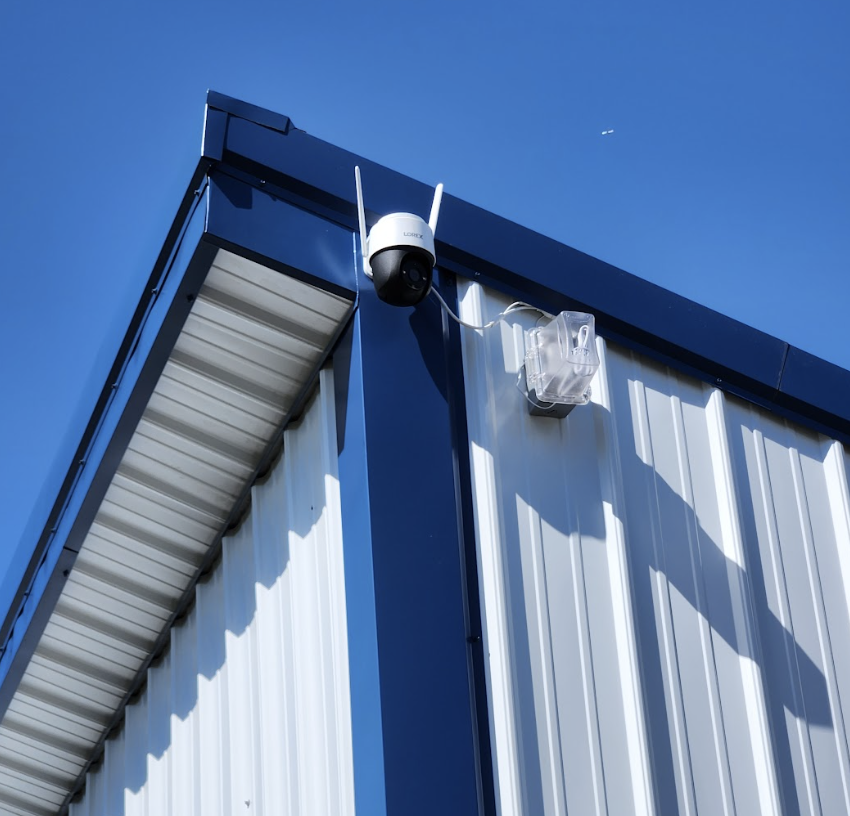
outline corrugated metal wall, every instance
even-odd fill
[[[219,251],[95,517],[38,644],[0,724],[0,813],[42,814],[55,812],[64,802],[156,642],[260,462],[266,448],[321,359],[350,308],[350,302],[224,250]]]
[[[713,388],[599,340],[602,367],[593,384],[593,402],[562,421],[529,417],[515,383],[523,352],[522,328],[534,324],[535,315],[526,311],[485,333],[463,330],[475,515],[484,615],[497,794],[501,814],[749,814],[850,813],[850,761],[844,707],[850,705],[850,499],[847,480],[848,454],[841,444],[795,426]],[[462,287],[462,318],[477,323],[493,318],[509,301],[472,283]]]
[[[253,488],[251,512],[238,530],[223,541],[221,562],[197,588],[195,607],[172,631],[171,646],[160,662],[149,670],[146,688],[126,710],[125,724],[118,735],[107,742],[103,762],[88,775],[84,797],[70,809],[72,816],[155,816],[353,813],[353,782],[346,621],[332,375],[323,371],[319,393],[299,424],[286,430],[283,455],[265,482]]]

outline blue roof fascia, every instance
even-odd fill
[[[24,533],[22,544],[32,542],[27,568],[9,576],[3,589],[12,600],[0,629],[0,718],[11,698],[57,600],[85,536],[217,252],[223,248],[350,300],[353,310],[357,295],[352,231],[268,193],[255,183],[249,185],[224,165],[203,157],[197,166],[84,433],[72,459],[57,459],[54,471]],[[215,129],[207,129],[205,136],[216,137]]]
[[[289,117],[220,93],[209,89],[207,96],[207,105],[208,111],[219,111],[225,114],[253,122],[271,130],[277,131],[286,135],[293,126]]]
[[[356,298],[357,287],[354,258],[355,248],[351,231],[304,209],[294,206],[264,187],[251,184],[224,169],[211,169],[209,176],[210,185],[207,239],[222,247],[309,284],[352,300]]]
[[[0,624],[0,681],[9,645],[14,646],[13,628],[21,635],[27,599],[36,593],[38,572],[44,573],[61,519],[67,514],[71,495],[79,492],[83,469],[96,435],[103,433],[102,424],[114,401],[114,384],[118,382],[129,357],[133,356],[140,332],[158,295],[162,279],[175,264],[175,255],[184,244],[189,224],[204,219],[203,244],[212,250],[222,247],[354,301],[357,287],[351,264],[340,264],[340,258],[352,256],[351,231],[320,224],[307,210],[293,207],[280,198],[258,191],[255,178],[251,187],[237,180],[238,171],[217,162],[210,145],[223,142],[229,120],[249,115],[262,122],[264,131],[283,137],[291,128],[289,118],[210,92],[204,134],[204,153],[195,169],[103,387],[77,446],[69,445],[58,454],[21,537],[21,543],[32,542],[5,576],[0,592],[11,601]]]
[[[11,597],[12,601],[0,626],[0,650],[6,642],[30,586],[45,557],[46,550],[64,512],[68,496],[77,483],[95,435],[99,430],[104,414],[114,398],[114,384],[118,382],[144,322],[157,295],[157,287],[166,269],[170,267],[192,214],[196,212],[209,162],[201,161],[195,169],[181,204],[144,288],[138,305],[80,440],[76,447],[61,451],[52,466],[21,537],[22,542],[33,542],[26,568],[22,572],[8,573],[0,591],[1,597]]]
[[[850,413],[850,374],[847,370],[790,345],[779,390],[775,400],[778,405],[795,413],[805,413],[822,426],[828,434],[834,426],[835,417],[847,417]]]
[[[844,441],[850,441],[850,373],[774,337],[506,219],[447,194],[443,198],[437,242],[438,262],[443,268],[553,311],[571,308],[594,312],[599,333],[753,402]],[[215,135],[223,165],[280,197],[355,231],[357,219],[352,167],[359,164],[363,174],[368,224],[393,211],[428,212],[433,191],[429,186],[297,130],[264,125],[268,111],[251,121],[247,106],[216,120],[221,103],[207,120],[207,132]]]
[[[32,575],[21,587],[4,625],[5,634],[0,662],[0,718],[6,710],[53,610],[85,537],[192,306],[193,301],[219,248],[205,239],[207,191],[199,192],[177,239],[143,303],[143,313],[122,348],[118,369],[107,388],[109,392],[105,403],[92,419],[94,427],[87,429],[80,458],[69,471],[70,486],[59,495],[53,526],[45,527],[36,550]]]

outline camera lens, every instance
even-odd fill
[[[426,286],[428,269],[427,271],[421,259],[414,255],[408,254],[404,259],[401,266],[402,277],[407,285],[412,289],[417,291],[422,289]]]
[[[389,247],[374,254],[370,260],[375,288],[380,299],[389,304],[399,306],[413,306],[420,302],[429,292],[432,279],[433,261],[429,253],[406,247]]]

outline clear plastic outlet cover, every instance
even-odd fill
[[[599,359],[596,351],[594,315],[586,313],[563,311],[546,325],[526,330],[526,378],[529,391],[534,391],[538,400],[552,403],[569,404],[586,404],[590,397],[590,382],[599,366]]]

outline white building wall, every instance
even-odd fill
[[[188,816],[353,813],[353,783],[346,619],[332,375],[323,371],[319,392],[300,422],[286,431],[283,454],[264,483],[253,487],[251,509],[240,528],[223,542],[221,561],[197,587],[195,605],[182,622],[173,628],[170,648],[158,664],[149,670],[146,688],[126,710],[126,721],[118,735],[107,742],[102,764],[88,774],[84,797],[71,807],[71,816]]]
[[[538,316],[522,311],[487,332],[463,330],[469,430],[497,798],[500,814],[842,814],[850,812],[850,759],[844,710],[850,703],[850,498],[847,481],[848,455],[843,446],[600,339],[601,370],[593,382],[593,401],[563,420],[529,417],[516,381],[523,354],[522,333]],[[473,283],[461,287],[461,318],[479,325],[497,315],[510,301]]]

